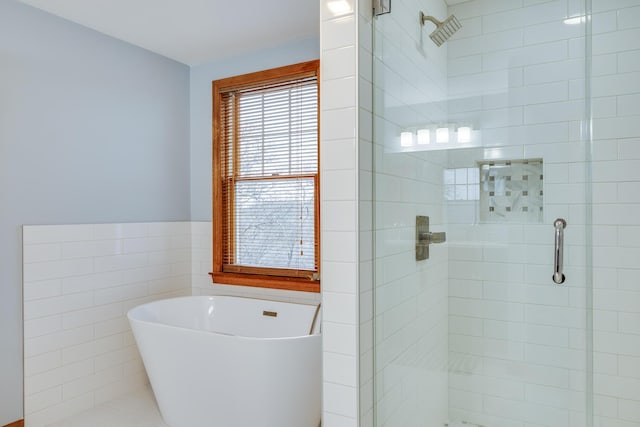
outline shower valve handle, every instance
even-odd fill
[[[429,258],[429,245],[438,243],[442,243],[446,241],[446,232],[431,232],[429,229],[429,216],[416,216],[416,228],[415,251],[415,257],[417,261],[424,260]]]

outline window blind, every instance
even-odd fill
[[[254,269],[261,274],[270,269],[285,269],[274,274],[303,276],[318,270],[318,100],[318,85],[316,75],[290,81],[221,92],[221,150],[223,221],[223,271],[248,272]]]

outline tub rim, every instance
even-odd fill
[[[198,299],[202,299],[211,300],[217,298],[244,299],[259,300],[287,304],[304,305],[312,307],[317,307],[321,304],[310,304],[259,298],[245,296],[223,295],[195,295],[191,296],[180,296],[160,299],[140,304],[128,310],[126,315],[130,325],[135,321],[141,323],[149,325],[158,325],[169,328],[180,330],[190,331],[196,333],[209,334],[221,337],[225,337],[225,339],[236,339],[252,341],[298,340],[307,338],[322,337],[321,321],[316,325],[317,331],[311,334],[280,337],[254,337],[241,335],[237,335],[221,332],[203,330],[169,324],[155,321],[143,320],[134,316],[133,312],[146,306],[173,300]]]

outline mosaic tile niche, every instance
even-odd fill
[[[527,159],[523,160],[501,161],[479,162],[480,178],[480,220],[484,222],[515,222],[538,223],[543,222],[543,164],[542,159]]]

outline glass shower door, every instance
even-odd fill
[[[375,422],[377,426],[581,427],[591,425],[591,323],[588,257],[590,205],[588,111],[585,99],[585,34],[587,30],[584,3],[568,1],[395,1],[390,13],[374,18],[374,237],[375,243],[374,332]]]

